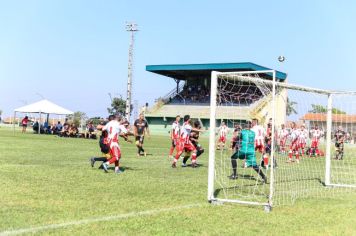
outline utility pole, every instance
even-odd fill
[[[128,67],[128,74],[127,87],[127,91],[126,106],[125,115],[127,120],[130,121],[131,106],[132,94],[132,89],[133,61],[133,56],[134,38],[135,32],[137,32],[138,31],[137,24],[132,22],[127,22],[126,25],[126,31],[130,32],[131,34],[131,39],[129,47]]]

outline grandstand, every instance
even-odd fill
[[[173,121],[176,115],[181,115],[190,114],[192,118],[200,119],[205,127],[209,127],[210,103],[210,80],[212,71],[225,72],[271,70],[271,69],[249,62],[242,63],[220,63],[198,64],[153,65],[147,65],[145,70],[173,79],[176,83],[176,87],[169,92],[164,96],[157,99],[156,103],[145,111],[146,118],[151,125],[163,125],[165,126]],[[230,94],[218,97],[217,120],[226,120],[230,127],[236,122],[242,122],[253,117],[264,119],[270,111],[269,102],[271,99],[270,88],[262,88],[258,86],[253,86],[241,83],[236,85],[227,84],[222,84]],[[286,82],[287,75],[282,72],[276,71],[276,80],[280,82]],[[238,115],[238,120],[230,120],[229,115],[233,112]],[[261,78],[270,80],[273,78],[268,74],[262,74]],[[284,118],[279,123],[284,122],[285,116],[285,111],[280,111],[280,117]]]

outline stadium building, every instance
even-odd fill
[[[176,82],[176,87],[169,92],[164,96],[157,99],[156,103],[152,107],[144,109],[145,117],[151,125],[165,127],[173,121],[177,115],[181,115],[190,114],[192,118],[200,120],[207,129],[209,125],[210,107],[210,96],[211,74],[212,71],[224,72],[253,71],[271,70],[272,69],[248,62],[243,63],[220,63],[198,64],[153,65],[147,65],[145,70],[172,79]],[[220,123],[220,120],[225,120],[230,128],[236,122],[243,122],[252,118],[257,118],[265,123],[272,113],[271,108],[272,93],[268,94],[264,93],[265,89],[258,86],[245,86],[242,84],[238,86],[234,86],[230,92],[234,92],[234,100],[224,101],[225,105],[217,107],[216,116],[217,122]],[[282,72],[276,71],[276,80],[280,82],[286,82],[287,75]],[[285,109],[278,111],[277,117],[279,117],[278,123],[284,123],[286,118]],[[272,80],[271,74],[263,74],[259,76],[265,79]],[[232,121],[229,114],[238,114]],[[285,103],[281,96],[276,96],[281,98],[276,101]]]

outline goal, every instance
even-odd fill
[[[209,156],[208,199],[211,203],[226,202],[263,206],[267,210],[271,210],[273,206],[292,204],[299,198],[312,197],[321,197],[346,191],[356,191],[356,92],[347,92],[331,91],[300,86],[289,84],[285,81],[278,81],[275,70],[264,71],[218,72],[213,71],[211,78]],[[237,178],[229,178],[232,173],[231,155],[238,151],[239,141],[237,137],[251,119],[265,130],[264,146],[269,148],[255,152],[256,163],[261,168],[250,168],[247,158],[237,159]],[[219,139],[219,127],[222,122],[228,125],[229,129],[225,146]],[[267,177],[267,183],[259,176],[260,172],[264,173]],[[237,143],[237,149],[233,146]]]

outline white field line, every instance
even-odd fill
[[[191,204],[189,205],[183,205],[170,208],[166,208],[136,212],[132,212],[124,214],[115,215],[95,218],[91,218],[75,221],[73,221],[62,223],[45,225],[41,226],[26,228],[15,229],[11,229],[4,231],[0,232],[0,236],[15,235],[23,234],[28,233],[36,233],[40,231],[50,230],[68,227],[71,226],[76,226],[93,223],[107,221],[137,217],[152,215],[158,214],[164,212],[168,212],[177,210],[190,209],[188,208],[199,207],[203,204]]]

